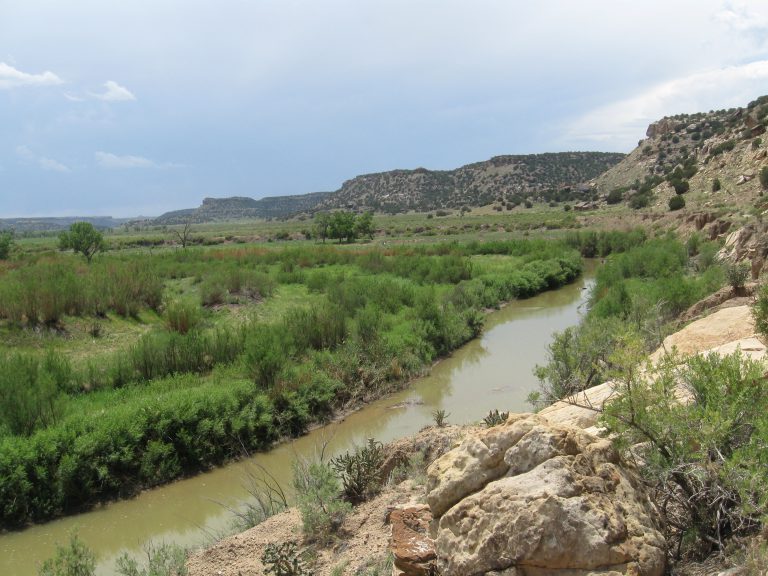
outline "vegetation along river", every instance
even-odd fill
[[[229,527],[233,517],[224,506],[234,507],[247,497],[247,473],[256,471],[256,464],[265,467],[286,487],[290,486],[291,464],[297,455],[310,455],[326,441],[332,453],[344,452],[372,437],[385,442],[414,433],[432,422],[432,411],[444,408],[450,424],[478,421],[492,409],[522,411],[529,410],[525,397],[538,386],[532,371],[535,365],[543,363],[552,333],[576,324],[592,280],[589,273],[570,285],[526,300],[516,301],[488,316],[482,336],[457,350],[448,358],[435,365],[428,376],[415,380],[409,388],[372,403],[341,421],[330,424],[267,452],[185,480],[144,492],[134,499],[112,503],[80,515],[68,517],[24,530],[0,535],[0,575],[34,576],[41,561],[54,553],[56,543],[66,543],[71,531],[76,530],[81,538],[98,556],[98,576],[114,574],[115,559],[124,552],[140,554],[146,541],[173,541],[186,545],[201,545]]]

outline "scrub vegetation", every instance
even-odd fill
[[[685,359],[670,354],[657,366],[646,365],[645,358],[672,329],[674,319],[690,305],[728,282],[734,289],[745,284],[742,266],[724,267],[714,261],[715,244],[697,241],[684,245],[672,237],[654,239],[608,258],[607,264],[598,270],[588,313],[578,325],[555,335],[549,349],[549,363],[536,369],[542,386],[530,399],[536,405],[543,406],[610,379],[618,392],[601,410],[600,424],[608,431],[627,460],[636,462],[663,520],[671,561],[704,559],[714,553],[729,554],[749,537],[761,531],[768,509],[765,469],[768,440],[768,410],[764,366],[737,353],[729,356],[696,356]],[[760,291],[754,308],[758,329],[766,336],[767,290]]]
[[[91,263],[74,253],[24,248],[0,273],[0,332],[7,345],[0,354],[0,526],[15,527],[82,510],[100,501],[130,496],[139,490],[204,470],[253,450],[265,449],[281,438],[303,434],[312,423],[327,421],[337,410],[353,407],[400,387],[434,361],[481,333],[484,311],[514,298],[525,298],[574,280],[581,273],[580,241],[509,239],[501,241],[382,246],[329,244],[197,246],[151,253],[112,249],[94,256]]]

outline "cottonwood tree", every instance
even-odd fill
[[[355,216],[352,212],[342,211],[338,211],[333,213],[331,217],[329,235],[331,238],[338,239],[340,244],[342,241],[351,242],[356,238]]]
[[[320,212],[314,215],[314,226],[315,236],[322,239],[322,241],[324,244],[327,237],[328,237],[331,219],[330,214],[326,212]]]
[[[76,252],[82,254],[86,259],[89,264],[94,256],[97,252],[104,250],[104,241],[103,236],[90,222],[76,222],[70,225],[69,231],[62,232],[59,237],[59,249],[64,250],[71,249]]]
[[[356,232],[359,236],[366,237],[372,240],[374,232],[373,223],[373,214],[370,212],[366,212],[357,217],[355,224]]]

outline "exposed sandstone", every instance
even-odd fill
[[[389,516],[389,521],[392,526],[392,532],[390,549],[394,557],[394,566],[398,575],[409,576],[430,576],[435,573],[436,563],[435,541],[429,536],[428,531],[432,516],[428,506],[424,505],[417,505],[393,509]]]
[[[537,415],[513,415],[505,424],[469,436],[462,444],[433,463],[428,470],[427,500],[437,520],[436,537],[439,564],[445,575],[469,576],[496,573],[524,576],[543,574],[625,574],[660,575],[664,569],[664,542],[657,523],[657,514],[632,474],[618,465],[618,455],[609,442],[570,426],[554,425]]]

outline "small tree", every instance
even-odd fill
[[[722,187],[721,182],[718,177],[713,180],[712,186],[712,190],[713,192],[717,192],[722,189],[720,188]]]
[[[76,222],[71,225],[68,231],[62,232],[59,237],[59,246],[61,250],[71,249],[76,252],[81,253],[86,259],[89,264],[94,255],[98,252],[104,249],[104,243],[103,236],[90,222]]]
[[[181,245],[185,250],[191,238],[191,234],[192,230],[191,222],[188,218],[181,229],[174,229],[173,232],[176,237]]]

